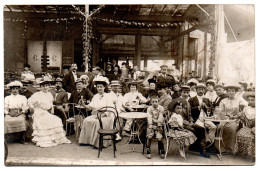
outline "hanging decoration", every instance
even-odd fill
[[[120,25],[123,27],[130,26],[146,27],[150,28],[151,27],[173,27],[182,26],[185,22],[186,21],[182,22],[171,22],[161,23],[143,22],[131,21],[121,20],[105,19],[107,18],[102,19],[98,18],[93,18],[96,19],[98,21],[100,21],[112,23]],[[197,21],[193,21],[192,20],[191,25],[196,25],[200,23]]]

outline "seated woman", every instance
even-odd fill
[[[87,105],[82,101],[80,102],[82,106],[86,108],[87,110],[91,110],[92,111],[92,115],[84,119],[83,124],[82,131],[81,129],[79,140],[79,144],[87,144],[97,148],[99,147],[99,137],[98,130],[100,129],[100,125],[99,121],[97,117],[97,111],[102,108],[105,107],[115,107],[116,109],[115,103],[117,103],[113,100],[111,100],[111,96],[109,93],[105,93],[104,91],[107,84],[108,86],[109,82],[107,78],[102,76],[98,76],[100,77],[97,77],[93,80],[96,86],[98,93],[92,98],[91,102]],[[102,119],[103,129],[113,129],[114,114],[107,112]],[[111,140],[104,140],[103,143],[103,147],[107,147],[111,144]]]
[[[183,119],[182,115],[183,109],[183,104],[177,101],[173,104],[173,110],[174,110],[168,122],[169,126],[170,130],[169,128],[168,136],[172,137],[179,149],[180,155],[184,158],[186,158],[185,153],[186,149],[188,149],[189,145],[193,144],[196,140],[197,139],[195,135],[190,131],[186,129],[183,128]]]
[[[245,156],[249,156],[253,158],[255,157],[255,116],[256,112],[255,107],[255,93],[253,92],[247,92],[242,96],[248,101],[248,105],[242,112],[241,119],[243,123],[243,127],[237,132],[236,136],[235,153],[240,154]]]
[[[228,97],[222,100],[220,103],[219,107],[222,114],[226,116],[223,117],[226,119],[234,120],[232,121],[227,123],[223,131],[223,138],[224,144],[222,145],[223,149],[220,151],[226,152],[230,152],[234,155],[234,149],[236,137],[236,134],[239,128],[239,119],[238,121],[239,115],[239,106],[244,105],[242,106],[247,106],[247,102],[245,100],[241,100],[241,98],[237,98],[236,93],[238,92],[239,86],[238,84],[234,83],[230,84],[228,84],[224,86],[224,87],[227,92]],[[220,129],[226,123],[223,123],[219,124],[218,129]]]
[[[49,91],[48,93],[49,87],[49,81],[43,80],[40,83],[41,91],[34,93],[28,100],[28,104],[30,108],[34,111],[32,118],[33,118],[33,125],[32,123],[33,131],[33,135],[32,133],[33,138],[32,141],[37,144],[36,145],[36,146],[43,147],[48,147],[55,146],[59,144],[68,143],[72,143],[66,138],[65,133],[63,129],[63,125],[61,119],[53,114],[54,113],[53,106],[53,96]]]
[[[130,82],[129,84],[130,92],[126,93],[124,96],[124,100],[123,104],[128,112],[132,112],[134,111],[133,107],[140,104],[141,103],[147,103],[149,102],[142,94],[138,92],[137,87],[137,82]],[[124,131],[129,134],[130,134],[130,128],[132,124],[132,119],[127,119],[126,123],[124,127]]]
[[[4,115],[5,113],[4,122],[4,130],[5,134],[12,133],[19,133],[20,131],[20,140],[23,145],[25,140],[26,123],[25,114],[28,109],[27,101],[26,97],[19,94],[19,89],[23,86],[21,82],[17,81],[13,81],[6,86],[11,89],[11,95],[5,97],[4,102]]]

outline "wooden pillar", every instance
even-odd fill
[[[205,82],[206,80],[207,74],[206,70],[207,66],[207,32],[204,32],[204,65],[203,69],[204,67],[203,72],[203,78]]]
[[[195,42],[195,49],[194,53],[195,57],[195,66],[194,70],[197,76],[198,76],[198,72],[196,71],[198,71],[197,67],[199,66],[197,65],[198,59],[198,40],[196,37]]]
[[[141,42],[142,44],[141,40],[142,38],[139,32],[135,35],[135,55],[134,64],[133,62],[134,66],[137,66],[140,70],[141,58]]]
[[[92,24],[93,30],[93,36],[98,39],[93,39],[93,46],[92,61],[92,66],[96,66],[97,63],[100,59],[100,43],[98,42],[100,35],[97,30],[97,28],[96,30],[97,25],[96,21],[93,21],[93,26]]]

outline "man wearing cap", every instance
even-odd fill
[[[157,83],[160,84],[169,84],[171,86],[175,84],[175,80],[174,77],[168,74],[167,73],[168,66],[167,65],[163,65],[160,67],[161,69],[160,73],[157,78]]]
[[[79,100],[83,99],[83,100],[87,101],[86,102],[91,100],[93,96],[93,93],[87,88],[83,88],[83,84],[82,80],[78,79],[77,79],[75,83],[75,85],[76,89],[72,92],[70,97],[69,100],[70,103],[74,103],[78,104]]]
[[[112,98],[114,98],[116,102],[116,106],[118,113],[124,112],[125,110],[125,109],[123,105],[124,98],[123,97],[121,94],[122,93],[119,93],[120,84],[118,80],[112,80],[110,86],[111,84],[111,91],[110,93]]]
[[[25,64],[24,66],[24,70],[21,74],[21,80],[27,82],[34,82],[35,81],[35,77],[33,73],[33,72],[30,71],[30,65],[29,64]]]
[[[221,84],[216,84],[215,89],[217,96],[217,97],[213,103],[213,106],[214,108],[219,106],[220,102],[224,99],[228,97],[227,94],[225,94],[223,85]]]
[[[208,111],[212,106],[209,100],[210,99],[205,98],[204,95],[206,88],[205,84],[201,83],[200,83],[196,85],[197,94],[196,96],[189,99],[190,106],[191,108],[191,117],[192,119],[194,124],[193,127],[195,130],[194,134],[195,134],[197,138],[196,142],[192,145],[190,146],[191,148],[194,147],[200,151],[200,155],[207,158],[211,157],[207,154],[207,153],[205,149],[206,145],[206,139],[205,128],[202,126],[196,123],[200,116],[201,111],[203,113],[207,113]]]
[[[51,94],[52,93],[54,100],[54,114],[62,119],[62,122],[64,126],[66,123],[66,118],[64,116],[63,109],[64,111],[62,104],[63,106],[63,104],[68,102],[68,95],[66,91],[62,88],[63,84],[62,79],[58,77],[55,81],[55,89],[50,90]]]
[[[206,82],[207,90],[208,90],[205,95],[205,97],[209,99],[212,104],[216,99],[217,97],[216,91],[215,93],[214,88],[216,84],[215,80],[211,79],[210,79]]]
[[[72,93],[73,89],[74,91],[75,89],[76,88],[74,82],[75,84],[75,81],[79,78],[79,74],[77,72],[77,64],[73,63],[75,64],[71,64],[71,70],[68,74],[64,76],[63,84],[64,86],[64,90],[68,92]]]

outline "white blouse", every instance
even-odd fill
[[[95,95],[94,95],[90,103],[89,104],[90,107],[96,110],[98,110],[102,108],[103,107],[109,106],[111,107],[115,107],[116,102],[113,97],[110,97],[112,96],[108,93],[104,93],[103,95],[100,95],[99,93]]]
[[[34,93],[28,100],[28,105],[32,108],[39,108],[44,110],[48,110],[52,108],[53,104],[53,95],[49,92],[46,93],[42,91],[41,91]]]
[[[25,71],[21,73],[21,76],[26,78],[23,79],[26,81],[34,81],[35,79],[35,78],[34,74],[30,71]]]
[[[127,103],[131,106],[138,105],[140,103],[144,103],[146,102],[146,98],[140,93],[137,91],[133,93],[131,92],[129,92],[124,95],[124,103],[122,104],[126,105]]]
[[[4,113],[7,114],[9,113],[9,109],[22,109],[22,112],[25,112],[28,108],[27,102],[27,98],[25,96],[17,94],[18,95],[14,95],[12,94],[10,95],[5,97],[4,102]]]
[[[209,90],[205,95],[205,97],[209,99],[211,103],[212,102],[215,102],[216,98],[218,97],[215,91],[210,92]]]
[[[168,122],[170,125],[170,126],[175,127],[182,127],[183,125],[183,119],[181,115],[179,114],[173,113],[171,117]]]

